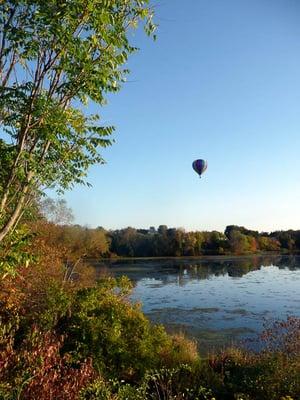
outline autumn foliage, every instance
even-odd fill
[[[57,336],[50,332],[41,332],[35,326],[25,340],[17,344],[17,335],[15,336],[9,331],[3,334],[1,338],[0,369],[0,379],[3,383],[2,389],[11,393],[11,398],[19,398],[29,400],[35,399],[50,400],[56,399],[71,400],[78,398],[81,389],[87,385],[96,375],[92,365],[92,360],[89,359],[77,364],[71,363],[68,355],[61,355],[60,351],[63,344],[63,338]]]

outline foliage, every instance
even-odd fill
[[[285,250],[281,246],[281,244],[275,233],[270,234],[247,230],[246,228],[235,226],[228,226],[224,233],[213,231],[212,232],[200,231],[187,232],[182,229],[170,228],[162,224],[156,231],[153,227],[150,229],[135,229],[130,227],[120,230],[108,231],[106,236],[110,237],[110,253],[127,257],[186,256],[213,255],[236,254],[250,254],[262,251],[276,251]],[[297,236],[297,230],[293,235]],[[297,250],[295,246],[293,250]]]
[[[51,257],[54,257],[56,264],[60,264],[60,269],[63,273],[62,280],[67,281],[81,281],[84,279],[88,285],[88,275],[92,284],[94,282],[95,276],[95,270],[88,265],[85,261],[86,256],[98,258],[107,254],[109,247],[109,240],[102,229],[90,229],[76,225],[58,225],[44,220],[40,220],[34,223],[31,223],[30,227],[32,232],[34,232],[34,236],[27,248],[27,252],[33,255],[39,266],[42,262],[51,263]]]
[[[276,233],[256,233],[245,228],[232,226],[223,233],[215,231],[209,232],[196,231],[192,232],[187,232],[182,229],[168,228],[164,226],[157,229],[141,229],[127,228],[119,230],[107,231],[103,227],[93,228],[84,227],[77,225],[57,225],[44,221],[40,221],[35,224],[31,224],[33,230],[38,236],[46,238],[51,245],[63,249],[65,261],[73,262],[79,259],[98,259],[102,257],[112,257],[116,256],[127,257],[195,256],[206,255],[253,254],[264,252],[284,252],[288,249],[281,247],[279,239],[282,234],[282,231],[276,240]],[[297,244],[298,231],[289,232]],[[294,247],[293,252],[300,251],[300,247]]]
[[[278,400],[289,396],[295,400],[300,396],[299,319],[293,318],[277,322],[263,333],[264,350],[259,353],[236,349],[225,349],[222,353],[210,356],[208,360],[200,360],[195,343],[180,335],[168,336],[162,327],[152,325],[142,313],[138,305],[132,306],[127,298],[130,293],[131,285],[127,278],[116,280],[112,278],[101,278],[97,285],[88,288],[77,286],[72,282],[63,282],[58,262],[57,268],[35,267],[20,269],[17,278],[8,276],[1,281],[0,296],[1,339],[0,398],[12,400],[22,393],[21,399],[34,398],[38,391],[40,400],[81,398],[85,400],[176,399],[219,399]]]
[[[75,279],[65,280],[64,258],[75,259],[86,245],[75,246],[85,228],[70,226],[59,226],[43,220],[30,226],[38,232],[25,247],[27,252],[35,257],[38,261],[19,266],[16,276],[8,274],[0,282],[0,399],[12,400],[38,398],[42,400],[66,399],[97,400],[159,400],[163,399],[176,400],[192,399],[209,400],[277,400],[298,399],[300,394],[300,319],[290,317],[285,321],[278,321],[267,327],[260,338],[262,351],[256,353],[242,349],[225,349],[221,353],[209,356],[207,360],[200,359],[195,341],[189,340],[182,335],[168,335],[162,326],[152,325],[142,312],[139,304],[131,304],[129,300],[132,284],[126,277],[118,279],[102,276],[97,283],[85,268]],[[233,263],[226,266],[229,275],[241,274],[249,270],[249,263],[247,259],[239,271]],[[176,238],[176,230],[170,231],[165,227],[160,227],[161,234],[152,231],[151,236],[159,235]],[[220,241],[223,237],[214,232],[210,237]],[[105,236],[107,232],[100,228],[96,230]],[[183,239],[185,234],[181,229],[180,234]],[[204,241],[209,236],[202,235]],[[73,228],[76,234],[70,234]]]
[[[58,324],[61,334],[66,335],[65,347],[66,351],[70,352],[80,359],[89,357],[93,357],[95,368],[106,376],[133,381],[139,380],[144,374],[149,369],[168,364],[172,366],[184,361],[192,363],[198,355],[195,356],[195,348],[191,346],[187,340],[172,339],[161,326],[152,325],[141,311],[139,305],[131,305],[126,299],[132,286],[126,277],[119,280],[108,278],[101,279],[95,287],[78,291],[69,313]]]
[[[144,377],[141,383],[137,386],[128,384],[123,381],[119,381],[111,380],[107,382],[101,380],[97,380],[91,384],[88,388],[83,391],[82,396],[82,400],[154,400],[214,400],[212,391],[193,381],[196,376],[194,370],[188,365],[182,364],[171,369],[165,368],[149,371]]]
[[[101,278],[97,285],[87,287],[83,281],[66,282],[62,279],[63,273],[59,250],[55,246],[51,252],[51,245],[39,241],[36,245],[40,249],[39,264],[20,269],[17,277],[7,276],[0,283],[0,308],[1,328],[12,327],[10,334],[5,336],[3,340],[7,347],[10,343],[14,343],[15,356],[22,356],[22,349],[31,346],[33,338],[37,336],[40,349],[44,346],[43,338],[49,335],[59,343],[59,352],[72,365],[83,365],[86,360],[92,359],[95,370],[107,377],[122,378],[129,382],[136,382],[142,379],[147,370],[165,365],[172,367],[183,362],[192,364],[199,358],[194,344],[181,336],[170,337],[161,326],[153,326],[141,311],[139,305],[131,305],[127,298],[132,286],[127,278],[116,280],[112,278]],[[18,368],[17,358],[12,357],[10,367],[16,374],[16,379],[23,381],[23,376]],[[5,385],[13,379],[7,377],[1,381]],[[125,387],[119,390],[125,391]],[[128,386],[127,391],[131,390]]]
[[[163,400],[161,399],[173,400],[177,399],[182,400],[186,399],[189,400],[213,400],[213,396],[212,391],[204,387],[200,383],[195,381],[196,374],[190,366],[183,364],[171,369],[164,368],[157,371],[148,373],[145,378],[144,383],[146,387],[145,394],[146,394],[145,398],[153,400]]]
[[[64,338],[60,338],[49,332],[42,333],[37,329],[33,329],[23,342],[16,344],[13,331],[16,327],[10,329],[8,325],[1,325],[0,340],[1,351],[0,354],[0,378],[1,382],[0,391],[0,397],[9,400],[15,400],[20,399],[29,400],[38,398],[44,400],[58,399],[71,400],[78,398],[81,389],[87,385],[95,375],[91,360],[87,360],[81,363],[71,364],[67,355],[61,355],[60,351]]]
[[[252,400],[278,400],[285,397],[299,398],[300,394],[300,320],[294,317],[290,317],[285,321],[277,321],[263,332],[260,339],[263,350],[258,353],[244,350],[234,349],[228,349],[216,356],[210,359],[210,365],[212,369],[219,377],[219,393],[226,398],[230,399],[233,393],[239,394],[240,398],[244,398]]]
[[[155,27],[152,21],[152,13],[147,0],[71,0],[50,0],[46,2],[37,0],[8,1],[0,2],[0,119],[1,127],[0,152],[0,243],[19,222],[24,212],[39,192],[48,187],[63,191],[78,183],[84,183],[89,166],[104,161],[98,150],[112,144],[110,137],[114,127],[98,125],[99,115],[88,115],[84,108],[89,100],[101,106],[105,103],[106,93],[118,91],[128,72],[123,66],[129,57],[136,49],[128,40],[128,33],[142,21],[147,34],[151,35]]]
[[[284,353],[290,358],[300,355],[300,319],[295,317],[290,316],[285,320],[281,320],[270,322],[267,324],[265,324],[265,328],[260,337],[260,339],[264,346],[264,351],[275,352],[279,351]]]
[[[277,240],[274,233],[269,234],[249,231],[245,228],[232,226],[226,228],[225,234],[216,231],[208,232],[186,232],[182,229],[168,228],[162,225],[157,231],[153,228],[149,230],[143,229],[126,228],[121,230],[107,231],[103,227],[93,228],[83,227],[79,225],[63,224],[69,221],[72,213],[63,200],[54,201],[47,199],[42,208],[42,213],[52,220],[58,221],[59,225],[41,218],[36,222],[29,222],[13,232],[11,238],[2,243],[2,258],[1,265],[3,273],[16,273],[15,265],[26,264],[35,260],[40,253],[39,248],[43,248],[47,245],[58,250],[61,254],[61,263],[65,266],[65,279],[77,279],[84,267],[84,263],[101,258],[118,256],[133,257],[184,256],[238,254],[254,254],[269,251],[285,251],[286,249],[281,246],[279,240],[283,233],[280,233]],[[289,231],[288,235],[295,238],[293,242],[297,243],[298,231]],[[230,273],[235,274],[239,270],[233,269]],[[300,247],[294,247],[294,251],[300,251]],[[28,246],[31,239],[33,246]]]
[[[24,226],[22,226],[12,232],[9,239],[5,238],[2,242],[0,248],[0,280],[4,278],[8,275],[16,276],[17,272],[17,267],[21,265],[28,265],[35,260],[34,255],[27,252],[28,246],[34,234]]]
[[[42,221],[39,221],[31,227],[41,239],[45,241],[53,247],[57,247],[60,248],[66,261],[75,261],[81,258],[81,259],[87,256],[92,257],[100,257],[105,255],[109,250],[109,239],[103,230],[98,228],[94,229],[80,226],[81,225],[66,225],[62,226]]]
[[[300,394],[299,319],[290,318],[286,321],[279,321],[263,333],[262,338],[264,342],[271,343],[263,352],[255,353],[243,349],[229,348],[216,355],[210,355],[207,361],[198,362],[188,365],[179,363],[174,367],[164,367],[156,370],[148,371],[138,385],[129,385],[121,381],[95,381],[86,392],[91,396],[82,398],[115,400],[128,399],[148,399],[163,400],[188,399],[253,400],[289,400],[298,399]]]
[[[44,329],[51,329],[57,320],[68,311],[72,298],[73,292],[83,287],[94,285],[95,281],[95,273],[94,269],[87,266],[77,266],[76,280],[69,281],[65,281],[65,274],[66,270],[63,261],[65,257],[65,250],[63,246],[55,245],[48,241],[46,233],[51,235],[51,229],[53,225],[42,222],[39,226],[44,229],[44,236],[35,235],[26,248],[26,252],[31,255],[34,259],[28,266],[21,263],[18,267],[16,276],[9,274],[0,281],[0,299],[1,315],[8,321],[14,322],[16,317],[19,321],[20,328],[25,331],[33,324],[37,324]]]

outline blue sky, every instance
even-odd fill
[[[114,229],[128,226],[141,227],[163,224],[173,227],[183,227],[189,230],[222,230],[229,224],[236,224],[259,230],[300,229],[300,2],[296,0],[165,0],[155,2],[158,40],[154,42],[138,32],[131,39],[142,49],[130,59],[129,66],[131,73],[121,92],[109,97],[109,104],[99,111],[104,124],[116,125],[115,144],[102,152],[108,164],[91,168],[88,179],[93,188],[77,187],[64,195],[75,214],[77,223]],[[201,181],[191,168],[192,160],[202,157],[208,161],[208,169]]]

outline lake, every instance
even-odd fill
[[[127,275],[135,284],[131,298],[132,302],[141,302],[143,311],[153,322],[163,324],[169,332],[183,332],[197,340],[200,352],[205,352],[238,342],[243,342],[247,338],[255,338],[263,328],[264,323],[277,319],[284,319],[289,315],[300,316],[300,256],[253,256],[251,257],[213,257],[185,259],[117,260],[98,263],[96,267],[98,271],[105,270],[115,276]]]

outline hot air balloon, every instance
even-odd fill
[[[195,171],[199,176],[201,179],[201,176],[207,168],[207,163],[206,161],[202,159],[198,159],[193,162],[192,166]]]

